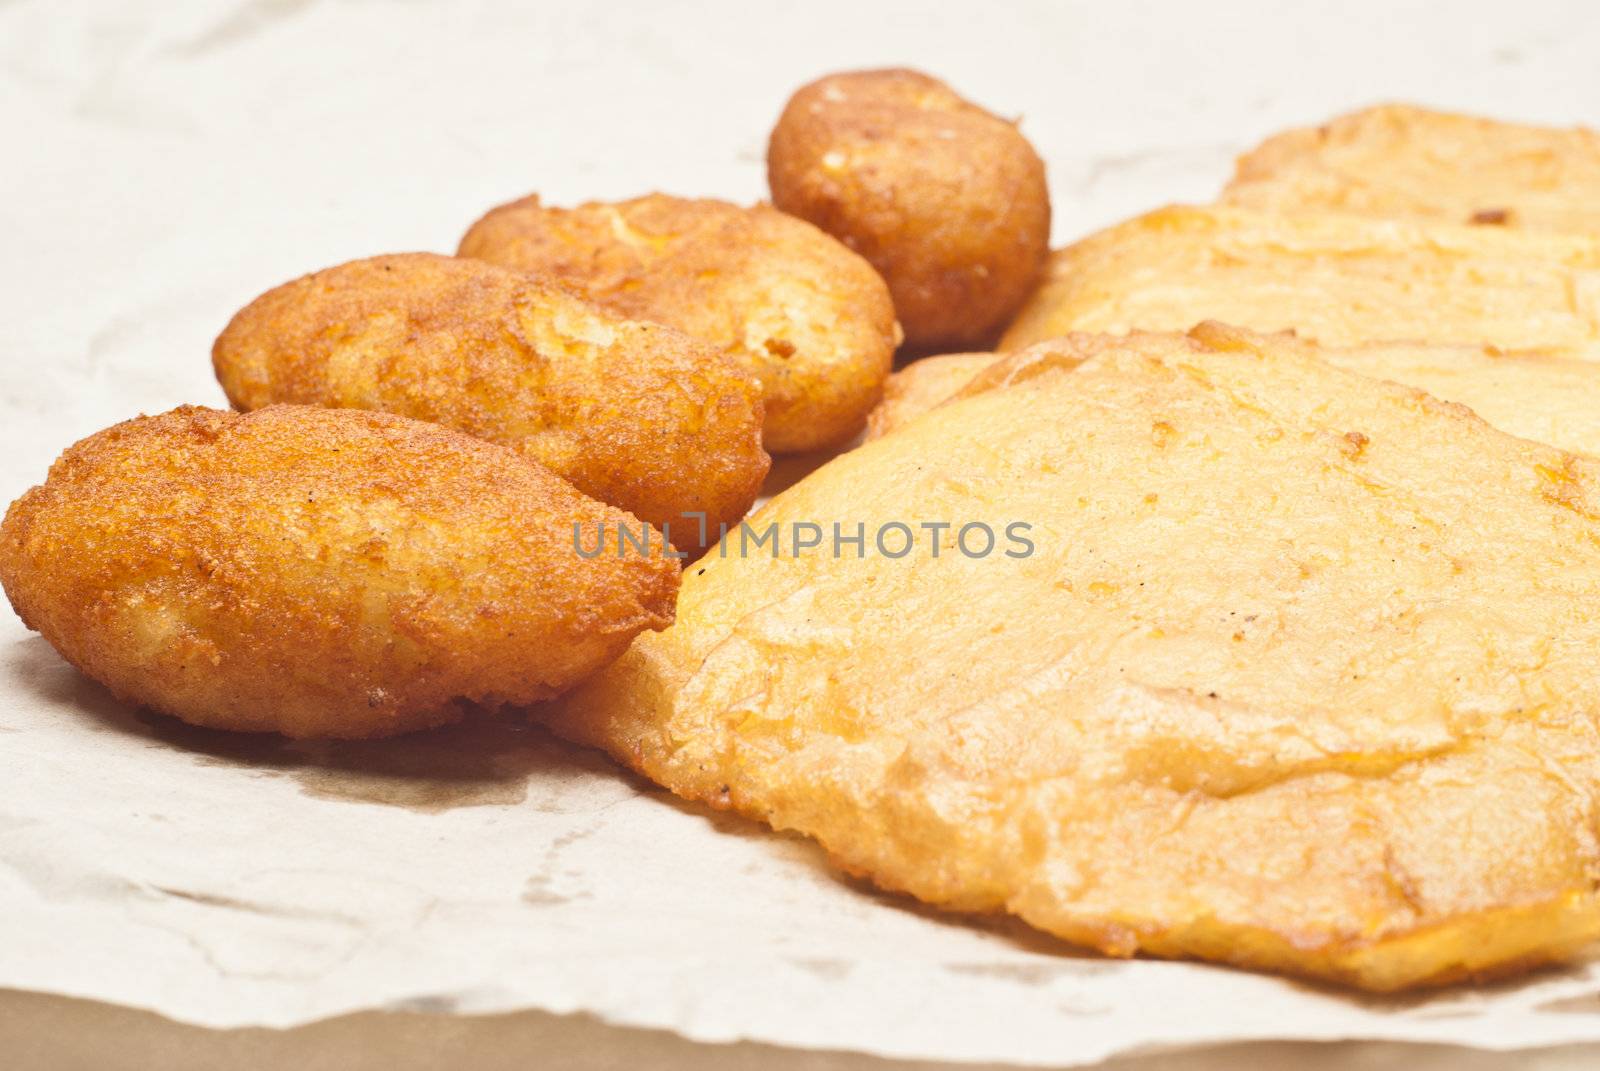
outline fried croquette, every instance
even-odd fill
[[[944,401],[959,391],[979,371],[995,362],[999,356],[991,353],[960,353],[925,357],[892,374],[886,382],[883,399],[868,417],[866,440],[878,438]]]
[[[121,698],[201,726],[302,737],[370,738],[437,726],[460,719],[468,705],[524,704],[553,696],[616,657],[638,632],[670,623],[679,571],[655,532],[650,554],[580,556],[593,548],[600,525],[640,533],[641,521],[581,494],[541,465],[513,451],[448,429],[388,414],[275,405],[244,415],[192,406],[115,425],[70,447],[52,466],[48,479],[12,504],[0,529],[0,579],[16,613],[75,666]]]
[[[1600,363],[1538,354],[1502,352],[1493,348],[1391,343],[1344,347],[1323,347],[1286,337],[1279,342],[1351,371],[1420,388],[1442,400],[1466,405],[1500,431],[1600,459]],[[1083,357],[1098,350],[1122,346],[1121,336],[1078,334],[1038,344],[1010,355],[956,355],[919,361],[889,378],[885,399],[869,418],[869,436],[875,438],[895,430],[923,413],[954,398],[1010,385],[1036,361],[1056,366],[1067,352]],[[941,363],[922,371],[933,360]]]
[[[380,410],[438,423],[526,452],[588,494],[668,529],[676,546],[697,552],[722,523],[735,524],[753,505],[771,461],[762,448],[759,385],[742,368],[704,343],[659,324],[626,319],[553,285],[480,261],[417,253],[366,258],[310,274],[263,294],[234,317],[212,348],[215,370],[231,402],[242,410],[291,403]]]
[[[1419,341],[1553,352],[1600,360],[1600,237],[1367,218],[1336,213],[1280,215],[1233,207],[1170,206],[1112,227],[1052,254],[1046,278],[1006,333],[1001,349],[1013,350],[1074,331],[1183,330],[1210,318],[1265,331],[1290,329],[1324,344],[1341,346],[1373,341]]]
[[[1591,130],[1539,127],[1440,112],[1409,105],[1392,104],[1361,110],[1317,127],[1291,130],[1274,136],[1238,160],[1234,179],[1222,196],[1225,202],[1268,211],[1334,210],[1380,216],[1424,218],[1457,223],[1569,231],[1600,235],[1600,135]]]
[[[919,349],[953,349],[991,343],[1030,292],[1046,261],[1050,230],[1050,202],[1043,161],[1015,125],[963,99],[941,81],[910,69],[836,73],[803,87],[789,101],[771,135],[767,153],[768,179],[774,206],[813,223],[864,256],[886,279],[908,344]]]
[[[562,280],[623,315],[669,324],[730,353],[761,380],[765,404],[765,445],[771,452],[802,452],[840,445],[856,434],[878,399],[900,336],[887,286],[866,261],[808,223],[763,205],[747,209],[716,200],[692,200],[656,194],[616,203],[588,203],[572,209],[545,207],[535,195],[498,207],[473,224],[460,243],[459,254]]]
[[[551,724],[688,797],[816,837],[842,869],[950,909],[1014,913],[1042,930],[1108,954],[1198,958],[1388,991],[1519,971],[1566,956],[1600,934],[1600,845],[1594,820],[1600,764],[1600,464],[1498,432],[1464,408],[1315,360],[1283,339],[1207,324],[1186,335],[1135,335],[1011,386],[955,401],[830,463],[756,512],[752,528],[838,521],[852,528],[951,523],[938,555],[926,530],[910,555],[814,552],[711,558],[685,579],[674,627],[640,637],[625,656],[548,710]],[[961,526],[1026,524],[1031,554],[972,537],[955,546]]]

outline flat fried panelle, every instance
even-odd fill
[[[1600,235],[1600,134],[1585,128],[1563,129],[1526,125],[1436,111],[1411,105],[1389,104],[1354,112],[1320,126],[1294,129],[1275,135],[1238,160],[1235,177],[1222,196],[1226,203],[1270,211],[1336,210],[1379,216],[1416,217],[1459,223],[1572,231]]]
[[[763,205],[746,208],[720,201],[655,194],[616,203],[590,203],[567,209],[543,206],[536,195],[493,209],[471,227],[460,243],[460,255],[562,280],[623,315],[668,324],[727,351],[760,379],[765,403],[765,445],[773,452],[801,452],[839,445],[857,433],[880,394],[900,338],[888,287],[865,260],[809,223]]]
[[[866,524],[869,552],[709,557],[686,576],[673,628],[639,638],[623,658],[550,710],[553,725],[686,796],[816,837],[842,869],[950,909],[1014,913],[1041,929],[1108,954],[1192,957],[1388,990],[1517,971],[1568,954],[1600,933],[1600,848],[1595,831],[1600,765],[1600,465],[1495,431],[1470,412],[1414,390],[1342,371],[1268,337],[1205,324],[1187,336],[1136,336],[1085,361],[1035,368],[1030,380],[957,401],[835,460],[761,509],[751,524]],[[957,552],[953,529],[936,557],[926,532],[904,558],[873,553],[871,532],[891,523],[1029,524],[1030,555],[1004,536],[987,557]]]
[[[640,527],[630,515],[589,498],[517,452],[437,426],[381,413],[276,405],[245,415],[191,406],[113,426],[70,447],[51,468],[48,480],[13,502],[0,529],[0,579],[16,613],[82,672],[125,700],[210,728],[332,738],[376,737],[446,724],[462,717],[468,705],[525,704],[555,695],[617,656],[639,631],[670,623],[679,570],[654,532],[651,555],[584,557],[575,552],[575,525],[590,548],[598,525]]]
[[[1391,344],[1375,344],[1367,346],[1328,349],[1319,355],[1344,369],[1417,387],[1445,400],[1466,405],[1497,429],[1522,437],[1600,459],[1600,362],[1536,354],[1506,352],[1487,347],[1458,347]]]
[[[1600,362],[1524,353],[1510,353],[1487,347],[1381,343],[1350,347],[1322,347],[1284,337],[1278,343],[1357,373],[1421,388],[1442,400],[1466,405],[1502,432],[1600,458]],[[1122,336],[1077,334],[1037,344],[1009,355],[954,355],[917,362],[889,379],[885,399],[869,418],[869,438],[887,434],[948,400],[1004,385],[1024,375],[1035,362],[1053,365],[1124,345]],[[922,371],[923,366],[935,361],[942,363]]]
[[[1421,341],[1558,352],[1600,360],[1600,237],[1378,219],[1335,213],[1280,215],[1233,207],[1170,206],[1112,227],[1052,254],[1047,276],[1008,331],[1000,348],[1015,349],[1074,331],[1186,330],[1202,320],[1215,319],[1265,331],[1289,329],[1329,346],[1374,341]]]
[[[919,349],[952,348],[990,343],[1034,285],[1049,249],[1050,205],[1044,163],[1016,125],[964,99],[943,82],[912,69],[889,69],[835,73],[802,87],[788,102],[770,137],[767,155],[768,181],[776,207],[810,221],[866,257],[887,281],[908,344]]]
[[[755,500],[770,462],[761,445],[760,387],[742,367],[699,340],[655,323],[627,319],[560,288],[480,261],[418,253],[372,257],[316,272],[268,291],[236,315],[213,346],[214,368],[232,404],[245,411],[278,402],[379,410],[442,424],[525,452],[585,492],[659,526],[668,524],[676,546],[698,551],[701,526],[684,513],[706,513],[709,532],[741,518]]]
[[[979,371],[993,363],[998,356],[991,353],[963,353],[923,357],[891,375],[885,385],[883,400],[869,415],[866,436],[868,440],[879,437],[954,395]]]

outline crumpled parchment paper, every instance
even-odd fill
[[[206,360],[210,341],[233,310],[270,284],[366,253],[446,249],[485,206],[537,189],[557,203],[662,190],[758,199],[764,136],[788,92],[826,69],[896,62],[921,64],[1004,111],[1020,111],[1051,170],[1060,240],[1166,200],[1205,200],[1225,179],[1231,154],[1276,127],[1317,119],[1382,94],[1551,122],[1595,121],[1597,22],[1583,3],[1474,4],[1472,13],[1389,3],[1278,7],[1219,21],[1207,6],[1037,2],[985,7],[983,34],[923,3],[507,5],[260,0],[146,6],[16,0],[0,6],[0,129],[11,154],[0,172],[0,363],[0,497],[13,498],[70,442],[116,420],[185,402],[222,403]],[[203,732],[118,705],[0,609],[0,985],[126,1003],[200,1025],[289,1025],[369,1007],[472,1013],[539,1007],[713,1040],[743,1039],[910,1057],[1070,1065],[1148,1046],[1262,1038],[1389,1038],[1507,1048],[1600,1040],[1600,966],[1580,966],[1504,986],[1378,1001],[1197,964],[1101,961],[1010,923],[949,917],[837,877],[809,843],[685,806],[608,763],[513,722],[485,723],[387,743],[313,746]]]
[[[0,983],[132,1004],[205,1025],[287,1025],[369,1007],[472,1013],[537,1007],[560,1012],[586,1010],[621,1024],[671,1028],[697,1040],[751,1039],[913,1057],[1046,1063],[1088,1061],[1141,1045],[1263,1038],[1380,1037],[1519,1047],[1600,1038],[1600,969],[1572,968],[1506,986],[1395,1000],[1364,999],[1266,976],[1198,965],[1100,960],[1008,922],[953,918],[834,876],[811,843],[696,809],[518,720],[494,721],[380,743],[316,745],[204,731],[124,707],[62,663],[43,641],[9,625],[0,641],[0,918]]]

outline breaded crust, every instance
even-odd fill
[[[1571,231],[1600,236],[1600,134],[1586,128],[1556,129],[1441,112],[1410,105],[1387,104],[1338,117],[1321,126],[1295,129],[1273,136],[1238,160],[1235,177],[1222,196],[1226,203],[1269,211],[1333,210],[1380,216],[1424,218],[1456,223]]]
[[[951,349],[991,343],[1034,285],[1048,254],[1050,207],[1044,164],[1017,126],[963,99],[941,81],[912,70],[894,69],[836,73],[803,87],[789,101],[771,135],[767,155],[768,179],[775,207],[812,222],[866,257],[887,281],[908,344],[919,349]]]
[[[1511,353],[1488,347],[1379,343],[1349,347],[1323,347],[1286,337],[1276,342],[1350,371],[1419,388],[1444,401],[1465,405],[1502,432],[1600,459],[1600,363],[1532,353]],[[869,418],[869,437],[875,438],[897,429],[944,402],[1008,385],[1028,376],[1033,365],[1059,366],[1068,353],[1081,357],[1125,344],[1120,336],[1080,334],[1040,343],[1008,355],[971,354],[925,359],[891,376],[884,401]]]
[[[1170,206],[1109,228],[1052,254],[1046,277],[1006,334],[1000,348],[1011,350],[1075,331],[1121,334],[1133,330],[1184,330],[1209,318],[1267,331],[1288,329],[1329,346],[1378,341],[1417,341],[1546,351],[1600,360],[1600,237],[1377,219],[1335,213],[1280,215],[1239,208]]]
[[[459,254],[562,280],[623,315],[668,324],[729,352],[761,380],[765,405],[765,446],[773,452],[799,452],[839,445],[855,434],[878,399],[900,336],[887,286],[867,262],[813,226],[763,204],[747,209],[719,201],[656,194],[616,203],[587,203],[570,210],[543,206],[535,195],[498,207],[473,224],[460,243]]]
[[[551,709],[551,723],[688,797],[816,837],[842,869],[950,909],[1012,913],[1053,934],[1111,955],[1194,957],[1387,991],[1515,972],[1571,954],[1599,934],[1600,651],[1600,464],[1497,432],[1468,411],[1412,389],[1345,372],[1272,338],[1207,324],[1186,337],[1134,335],[1016,384],[949,404],[830,463],[759,510],[752,525],[948,523],[1029,524],[1032,554],[969,556],[951,543],[899,557],[856,553],[710,558],[686,576],[674,627],[641,637],[624,657]]]
[[[457,721],[467,704],[525,704],[560,692],[617,656],[638,632],[671,622],[679,565],[661,556],[659,532],[651,555],[582,557],[574,549],[574,525],[590,550],[597,525],[640,527],[640,521],[583,495],[540,465],[510,450],[437,426],[386,414],[276,405],[245,415],[191,406],[119,424],[71,446],[51,468],[48,480],[13,502],[0,529],[0,579],[16,613],[73,664],[120,697],[202,726],[303,737],[374,738]]]
[[[961,353],[939,355],[921,358],[892,374],[886,382],[883,399],[868,417],[866,437],[869,441],[888,433],[957,393],[978,372],[996,362],[998,355],[991,353]]]
[[[278,402],[380,410],[438,423],[523,451],[592,496],[670,530],[676,546],[700,549],[700,523],[681,515],[703,511],[712,540],[719,523],[737,523],[755,500],[770,462],[761,445],[760,387],[745,370],[704,343],[659,324],[626,319],[558,287],[481,261],[417,253],[367,258],[313,273],[263,294],[234,317],[212,348],[215,371],[233,405],[246,410]]]

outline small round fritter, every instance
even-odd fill
[[[879,396],[900,336],[887,286],[867,262],[810,224],[762,205],[747,209],[721,201],[653,195],[616,203],[588,203],[573,209],[545,207],[534,195],[492,210],[471,227],[460,243],[459,254],[563,280],[623,315],[665,323],[724,349],[760,378],[765,402],[765,446],[773,452],[799,452],[839,445],[857,433]]]
[[[637,538],[643,522],[583,495],[541,465],[513,451],[448,429],[387,414],[278,405],[245,415],[191,406],[118,424],[68,448],[46,479],[12,504],[0,529],[0,580],[17,614],[78,668],[122,698],[202,726],[239,731],[276,731],[292,737],[369,738],[436,726],[460,719],[468,705],[525,704],[555,695],[619,656],[638,632],[670,624],[680,571],[652,531],[649,553],[616,553],[618,525]],[[612,552],[586,557],[593,549],[601,524]]]
[[[1051,209],[1043,162],[1017,127],[960,97],[942,82],[913,70],[898,69],[837,73],[803,87],[789,101],[770,137],[767,159],[771,195],[777,208],[811,221],[867,258],[887,280],[908,344],[920,349],[975,348],[991,342],[1037,281],[1048,251]]]
[[[711,542],[720,523],[736,523],[754,502],[770,462],[761,445],[760,386],[744,368],[705,343],[657,323],[631,321],[556,286],[481,261],[418,253],[373,257],[317,272],[268,291],[236,315],[214,344],[213,366],[231,402],[241,410],[282,402],[379,410],[434,422],[525,452],[585,492],[659,526],[668,525],[676,546],[700,550],[700,524],[684,514],[704,513]]]

